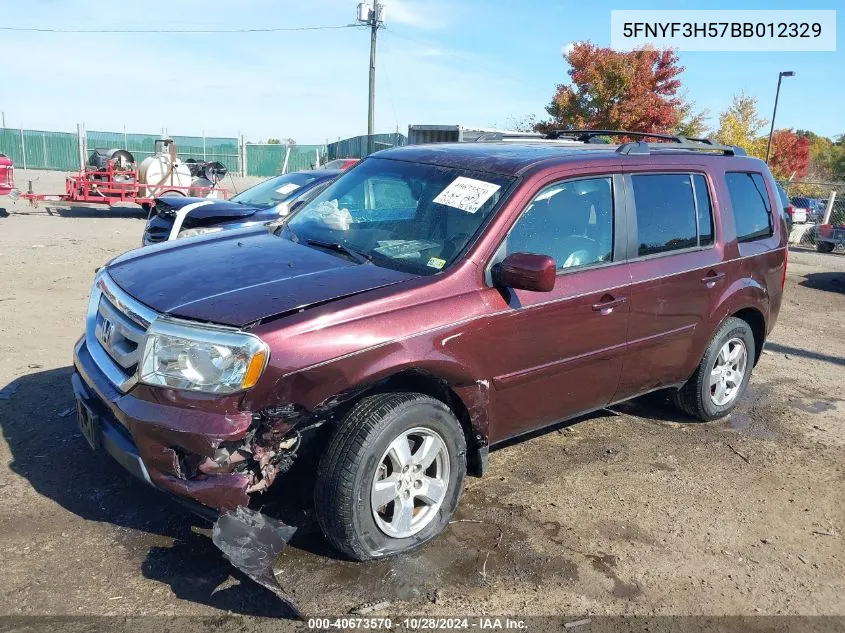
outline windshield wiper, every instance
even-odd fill
[[[331,242],[314,239],[306,239],[306,244],[333,251],[347,255],[356,261],[360,264],[364,264],[372,261],[372,257],[367,254],[351,248],[340,242]]]

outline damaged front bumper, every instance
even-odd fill
[[[250,435],[254,420],[251,412],[235,411],[233,406],[222,412],[168,404],[167,394],[154,394],[141,385],[126,393],[122,393],[114,387],[89,354],[84,336],[75,346],[74,359],[73,389],[78,404],[93,418],[84,433],[95,448],[103,450],[136,477],[176,497],[207,518],[213,518],[216,513],[248,505],[251,492],[265,489],[268,484],[255,475],[256,469],[246,469],[253,456],[235,450],[239,442]],[[132,394],[142,390],[142,397]]]

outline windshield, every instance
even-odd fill
[[[339,245],[381,266],[423,274],[434,274],[453,262],[499,205],[515,178],[495,174],[378,158],[368,158],[336,181],[291,218],[280,234],[287,239],[314,246]],[[343,257],[343,252],[336,247],[333,251]]]
[[[292,197],[303,187],[317,180],[318,176],[308,173],[295,172],[288,174],[268,179],[248,189],[233,197],[231,201],[249,206],[261,208],[270,208]]]

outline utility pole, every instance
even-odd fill
[[[369,79],[368,120],[368,132],[367,154],[372,153],[373,149],[374,120],[375,88],[376,53],[378,28],[384,28],[384,18],[385,6],[377,0],[373,0],[372,8],[367,2],[363,2],[358,5],[358,22],[370,26],[371,32]]]

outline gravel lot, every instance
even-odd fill
[[[486,479],[470,479],[456,521],[441,538],[409,557],[367,564],[337,560],[308,521],[276,563],[280,581],[307,614],[343,614],[366,603],[390,602],[384,613],[533,615],[544,614],[744,614],[845,615],[845,450],[845,379],[845,257],[795,250],[790,257],[786,296],[780,319],[743,402],[730,419],[708,424],[692,423],[656,395],[625,404],[493,452]],[[4,563],[0,583],[0,615],[286,615],[278,600],[234,570],[210,542],[206,525],[126,474],[106,457],[96,459],[75,427],[70,386],[72,345],[83,329],[82,318],[94,269],[140,242],[144,219],[138,210],[105,211],[79,208],[52,213],[0,198],[0,359],[0,462],[0,549]],[[36,191],[61,191],[61,175],[17,171],[19,187],[36,174]]]

